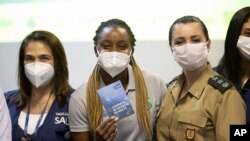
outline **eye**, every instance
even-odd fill
[[[200,43],[202,41],[199,39],[195,39],[191,41],[194,43]]]
[[[40,60],[51,60],[47,57],[44,57]]]
[[[247,37],[250,37],[250,29],[246,29],[248,30],[243,30],[245,31],[241,34]]]
[[[106,47],[110,47],[110,45],[108,44],[102,44],[104,45],[100,45],[105,48]]]
[[[202,37],[198,35],[194,35],[196,36],[192,36],[191,39],[191,43],[198,43],[202,42]]]
[[[40,61],[45,62],[50,61],[52,57],[48,55],[41,55],[39,58]]]
[[[178,41],[173,43],[176,45],[180,45],[184,43],[185,42]]]
[[[24,61],[26,62],[30,62],[34,61],[34,57],[28,55],[24,57]]]
[[[126,44],[119,44],[118,47],[120,50],[124,50],[128,48],[128,45]]]
[[[184,44],[185,44],[185,40],[179,39],[175,40],[174,41],[173,46],[180,46]]]
[[[111,48],[111,44],[106,42],[102,43],[101,42],[100,47],[106,50]]]

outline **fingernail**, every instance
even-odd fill
[[[115,121],[118,121],[119,118],[117,117],[115,117]]]
[[[117,117],[113,116],[112,115],[111,119],[115,119]]]

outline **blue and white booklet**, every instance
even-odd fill
[[[125,91],[120,81],[116,81],[116,82],[101,88],[97,90],[97,92],[102,101],[107,113],[109,117],[114,116],[120,117],[118,118],[121,119],[130,115],[134,114],[134,111],[129,101]]]

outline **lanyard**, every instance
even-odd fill
[[[36,125],[35,130],[33,134],[36,136],[36,134],[38,130],[40,124],[45,112],[51,95],[51,93],[47,101],[45,106],[42,111],[38,121]],[[28,135],[27,130],[28,129],[28,125],[30,110],[30,101],[28,104],[26,117],[25,121],[24,134],[27,138]]]

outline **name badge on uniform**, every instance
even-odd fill
[[[195,135],[195,129],[187,128],[186,131],[186,137],[189,141],[190,140],[194,139]]]

